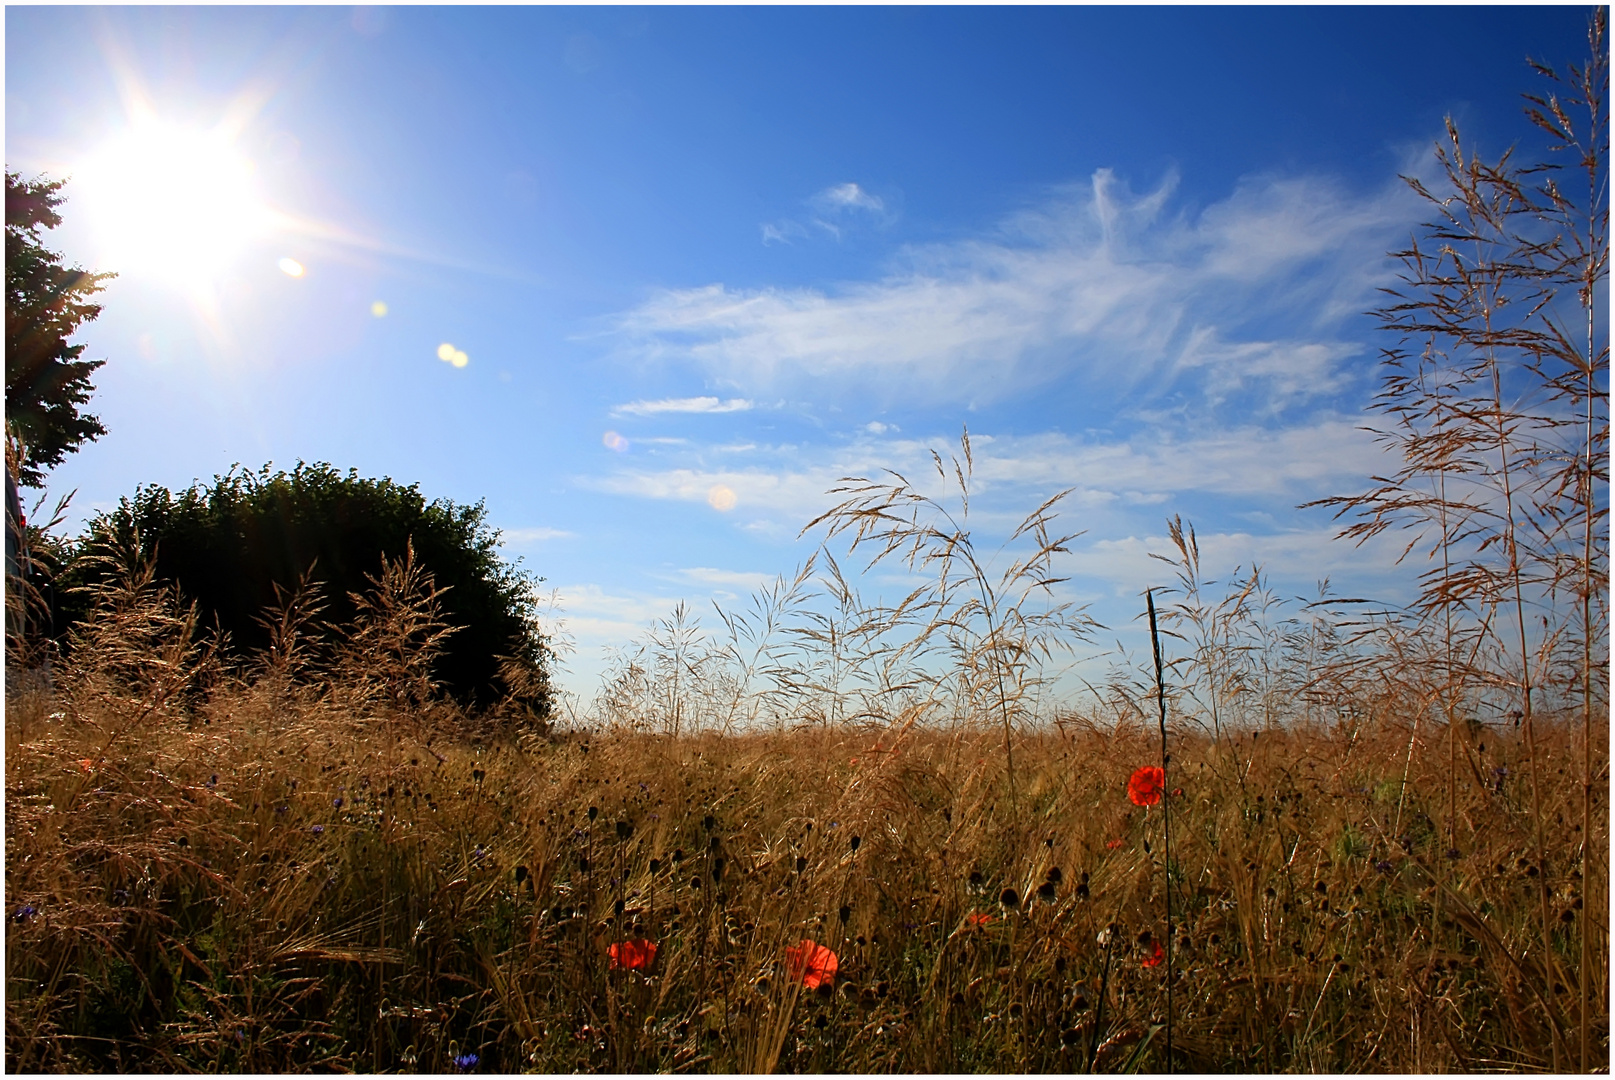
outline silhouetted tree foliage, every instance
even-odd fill
[[[105,362],[80,360],[86,345],[67,343],[82,323],[97,318],[102,308],[88,300],[112,275],[63,266],[60,255],[42,246],[39,229],[53,229],[62,223],[56,208],[62,201],[59,191],[65,181],[22,181],[18,175],[7,171],[5,243],[6,277],[6,415],[8,435],[22,443],[16,479],[23,486],[40,487],[44,471],[60,463],[63,456],[106,432],[97,418],[81,411],[94,388],[89,376]]]
[[[198,601],[205,623],[229,633],[229,650],[239,656],[267,650],[271,640],[262,616],[277,603],[276,585],[288,595],[310,569],[324,607],[320,619],[325,640],[334,645],[358,612],[353,594],[368,594],[381,574],[383,555],[397,561],[412,543],[416,562],[446,591],[440,599],[443,620],[454,627],[432,669],[433,679],[466,705],[486,705],[513,694],[531,717],[542,720],[548,712],[547,646],[535,620],[537,577],[500,558],[498,532],[487,525],[484,504],[458,505],[446,498],[428,502],[415,486],[342,474],[326,463],[300,464],[292,472],[240,469],[176,493],[158,485],[144,486],[90,523],[85,546],[98,534],[129,541],[137,535],[142,550],[155,552],[158,578],[176,583],[187,598]],[[65,573],[70,578],[94,572],[82,559]],[[68,609],[57,625],[69,624],[83,613]]]

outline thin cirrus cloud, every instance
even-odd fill
[[[736,398],[724,400],[711,396],[668,398],[653,400],[640,400],[616,406],[610,411],[612,416],[647,416],[672,413],[697,414],[715,414],[739,412],[751,410],[755,405],[751,400]]]
[[[1185,439],[1151,431],[1129,440],[1105,441],[1058,433],[993,438],[981,432],[972,435],[977,498],[971,503],[979,514],[1018,515],[1056,489],[1075,488],[1070,506],[1094,509],[1158,506],[1183,495],[1196,494],[1287,506],[1334,493],[1383,464],[1378,447],[1356,417],[1327,414],[1312,417],[1306,425],[1272,429],[1250,424],[1205,430]],[[581,486],[619,496],[688,503],[705,502],[716,485],[732,491],[752,522],[762,517],[788,535],[837,501],[828,491],[849,475],[878,476],[887,468],[903,474],[925,491],[934,487],[930,448],[946,450],[953,439],[859,439],[848,445],[757,447],[745,467],[705,467],[701,448],[690,449],[690,460],[662,469],[623,468],[606,475],[577,478]]]
[[[521,528],[500,529],[500,536],[504,542],[517,545],[558,539],[573,538],[576,534],[570,531],[549,527],[529,527]]]
[[[871,193],[855,182],[846,182],[823,189],[807,199],[806,204],[811,213],[806,219],[789,218],[763,223],[760,227],[764,244],[786,243],[824,233],[839,241],[849,227],[859,221],[870,221],[879,226],[889,225],[894,218],[885,199]]]
[[[1200,212],[1171,211],[1175,177],[1139,196],[1104,169],[1085,186],[1061,189],[977,239],[908,248],[887,275],[827,289],[709,285],[662,291],[618,319],[618,337],[632,354],[688,365],[758,393],[786,384],[833,385],[839,393],[866,393],[873,387],[929,404],[1000,399],[1073,373],[1138,390],[1147,379],[1157,394],[1175,386],[1242,408],[1278,408],[1331,393],[1341,385],[1340,361],[1361,349],[1342,336],[1342,319],[1363,310],[1390,270],[1383,254],[1417,212],[1401,186],[1357,197],[1322,179],[1253,178]],[[856,206],[865,194],[853,184],[823,192],[819,198]]]

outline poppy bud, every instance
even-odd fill
[[[588,819],[592,822],[597,818],[599,812],[598,807],[590,805],[587,812]]]
[[[1005,888],[1001,893],[999,899],[1000,903],[1004,906],[1011,909],[1019,908],[1019,897],[1016,891],[1012,888]]]
[[[659,871],[661,864],[659,859],[652,858],[649,862],[649,871],[653,874]]]
[[[838,911],[838,917],[840,922],[844,925],[849,921],[851,913],[851,907],[847,905],[842,905]]]
[[[615,826],[617,836],[620,841],[627,841],[631,836],[633,832],[633,825],[626,821],[618,821]]]
[[[851,849],[854,851],[858,850],[861,844],[861,837],[857,835],[852,835],[850,842]]]
[[[706,831],[711,832],[715,827],[716,822],[714,817],[711,815],[706,815],[703,819],[702,826]]]

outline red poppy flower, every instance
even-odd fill
[[[611,944],[608,949],[612,967],[639,970],[647,969],[653,964],[657,949],[656,943],[646,939],[640,939]]]
[[[831,985],[838,968],[838,957],[833,951],[808,939],[803,939],[800,945],[786,948],[786,954],[792,976],[800,976],[808,989],[816,989],[823,985]]]
[[[89,758],[81,759],[77,762],[79,768],[83,773],[88,774],[92,773],[94,765],[93,761]]]
[[[1144,766],[1135,771],[1128,782],[1128,796],[1135,805],[1147,807],[1158,803],[1162,796],[1165,780],[1164,769],[1158,766]]]
[[[1156,940],[1153,944],[1153,952],[1141,960],[1142,967],[1151,968],[1159,965],[1162,961],[1164,957],[1164,951],[1160,941]]]
[[[1124,839],[1117,837],[1106,842],[1107,849],[1114,850],[1122,846],[1124,842]]]
[[[965,921],[967,927],[973,929],[979,929],[983,928],[992,921],[993,917],[989,914],[985,913],[973,913],[966,916]]]

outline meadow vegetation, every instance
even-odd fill
[[[1129,777],[1161,759],[1150,672],[1117,668],[1082,708],[1035,711],[1035,679],[1013,671],[1002,693],[967,619],[944,620],[947,642],[968,654],[893,674],[891,651],[842,632],[839,619],[891,625],[891,614],[856,608],[833,574],[813,607],[784,581],[718,636],[672,619],[624,661],[589,718],[523,732],[470,715],[422,682],[431,643],[403,632],[430,619],[432,584],[419,575],[381,574],[343,653],[300,650],[293,618],[276,651],[233,667],[198,633],[194,612],[127,550],[49,686],[14,672],[7,697],[7,1067],[20,1070],[304,1071],[1164,1071],[1166,891],[1174,893],[1172,1066],[1196,1071],[1545,1069],[1578,1043],[1577,979],[1582,935],[1592,938],[1591,1064],[1607,1064],[1607,808],[1583,834],[1575,710],[1539,716],[1534,758],[1512,720],[1443,727],[1418,679],[1427,657],[1391,664],[1363,644],[1360,620],[1323,605],[1280,619],[1253,574],[1216,603],[1179,596],[1168,649],[1216,674],[1235,661],[1245,677],[1212,682],[1186,662],[1169,686],[1172,862],[1163,861],[1162,808],[1129,801]],[[807,940],[835,953],[834,977],[812,980],[788,951]],[[1552,952],[1540,952],[1539,885],[1550,894]],[[1195,571],[1193,530],[1180,530],[1179,572]],[[1534,841],[1537,814],[1547,817],[1546,850]]]
[[[104,529],[83,552],[82,617],[61,645],[17,619],[6,650],[6,1065],[11,1071],[816,1072],[1607,1071],[1609,1065],[1608,386],[1604,18],[1597,12],[1588,67],[1543,74],[1566,90],[1540,99],[1536,119],[1590,178],[1582,202],[1549,170],[1480,163],[1450,131],[1435,219],[1402,257],[1404,279],[1380,315],[1390,333],[1380,432],[1397,465],[1363,494],[1331,500],[1348,539],[1405,529],[1423,566],[1412,605],[1279,596],[1259,568],[1206,571],[1194,528],[1173,517],[1153,604],[1161,615],[1161,668],[1114,653],[1109,674],[1070,693],[1070,667],[1101,630],[1060,586],[1062,494],[1051,495],[997,548],[972,518],[974,460],[968,437],[926,477],[849,477],[812,560],[706,628],[684,607],[619,655],[594,702],[532,710],[534,666],[506,665],[503,700],[469,702],[443,691],[434,665],[452,637],[440,586],[407,543],[370,574],[332,633],[304,588],[277,588],[256,651],[226,648],[135,535]],[[866,601],[858,585],[877,567],[910,583],[901,597]]]

